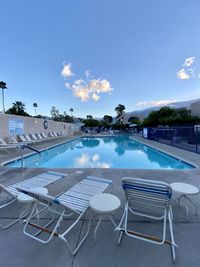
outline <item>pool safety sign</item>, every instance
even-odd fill
[[[20,135],[24,133],[24,123],[22,119],[9,119],[9,135]]]

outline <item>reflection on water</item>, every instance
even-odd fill
[[[86,147],[91,148],[99,146],[100,142],[100,140],[96,138],[84,138],[82,141],[82,145]]]
[[[100,160],[100,156],[97,154],[91,155],[90,157],[87,153],[83,153],[81,156],[74,159],[75,163],[74,167],[77,168],[111,168],[112,166],[112,164],[110,163],[103,162]]]
[[[191,166],[160,152],[132,139],[128,136],[117,136],[113,137],[96,138],[94,137],[88,138],[80,138],[56,147],[43,151],[40,158],[38,158],[38,154],[25,158],[25,166],[36,168],[42,167],[55,168],[119,168],[142,169],[189,169],[193,167]],[[9,166],[14,167],[20,167],[22,162],[18,161],[10,164]]]

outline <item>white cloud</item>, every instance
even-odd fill
[[[93,76],[91,76],[91,70],[86,70],[85,73],[85,79],[79,79],[69,82],[65,82],[65,87],[72,90],[75,97],[80,97],[81,101],[86,102],[91,99],[97,102],[100,98],[100,94],[104,93],[111,93],[112,90],[110,82],[108,80],[99,78],[97,79],[93,78]],[[68,78],[74,75],[73,71],[72,73],[71,63],[67,63],[69,64],[64,64],[61,74],[64,78]]]
[[[92,95],[92,99],[96,101],[98,101],[100,97],[96,94],[94,92]]]
[[[111,93],[112,89],[109,81],[105,80],[97,79],[90,80],[89,82],[84,81],[81,79],[77,80],[75,80],[72,85],[69,86],[69,83],[66,83],[65,86],[70,89],[72,89],[74,96],[78,97],[82,100],[80,101],[86,102],[91,99],[95,101],[98,101],[100,98],[99,94],[106,93]]]
[[[71,89],[71,84],[66,82],[65,85],[65,87]]]
[[[81,79],[77,80],[75,80],[74,83],[76,85],[81,85],[84,81]]]
[[[89,93],[87,88],[83,87],[76,87],[76,89],[73,85],[74,89],[73,87],[73,92],[74,96],[81,98],[82,103],[83,102],[87,102],[90,98]]]
[[[194,63],[195,59],[194,55],[193,57],[186,58],[184,63],[183,66],[185,67],[189,67]]]
[[[196,69],[194,68],[188,68],[187,71],[190,72],[190,73],[193,78],[197,75],[195,75]]]
[[[164,106],[177,101],[178,100],[158,100],[154,101],[144,101],[137,103],[137,106],[146,107],[150,106],[151,107]]]
[[[177,74],[178,78],[182,80],[188,80],[190,77],[186,72],[184,68],[183,68],[181,69],[177,72]]]
[[[61,75],[65,78],[66,78],[70,77],[74,75],[71,68],[71,63],[67,64],[64,64],[63,68],[61,72]]]
[[[90,77],[91,73],[91,70],[86,70],[85,73],[86,78]]]

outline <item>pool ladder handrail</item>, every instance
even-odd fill
[[[21,155],[21,172],[23,173],[25,167],[24,166],[24,152],[25,148],[29,149],[37,153],[38,155],[39,153],[39,159],[41,156],[41,152],[38,150],[27,145],[24,144],[20,147],[22,152]],[[34,160],[29,163],[32,163],[36,161],[37,160]]]

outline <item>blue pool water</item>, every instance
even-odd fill
[[[41,152],[40,159],[37,153],[36,154],[29,156],[24,159],[24,166],[31,168],[117,168],[140,169],[192,169],[192,166],[168,155],[145,145],[126,136],[116,136],[117,137],[94,138],[96,137],[80,138]],[[5,166],[16,167],[21,167],[21,159],[7,164]]]

